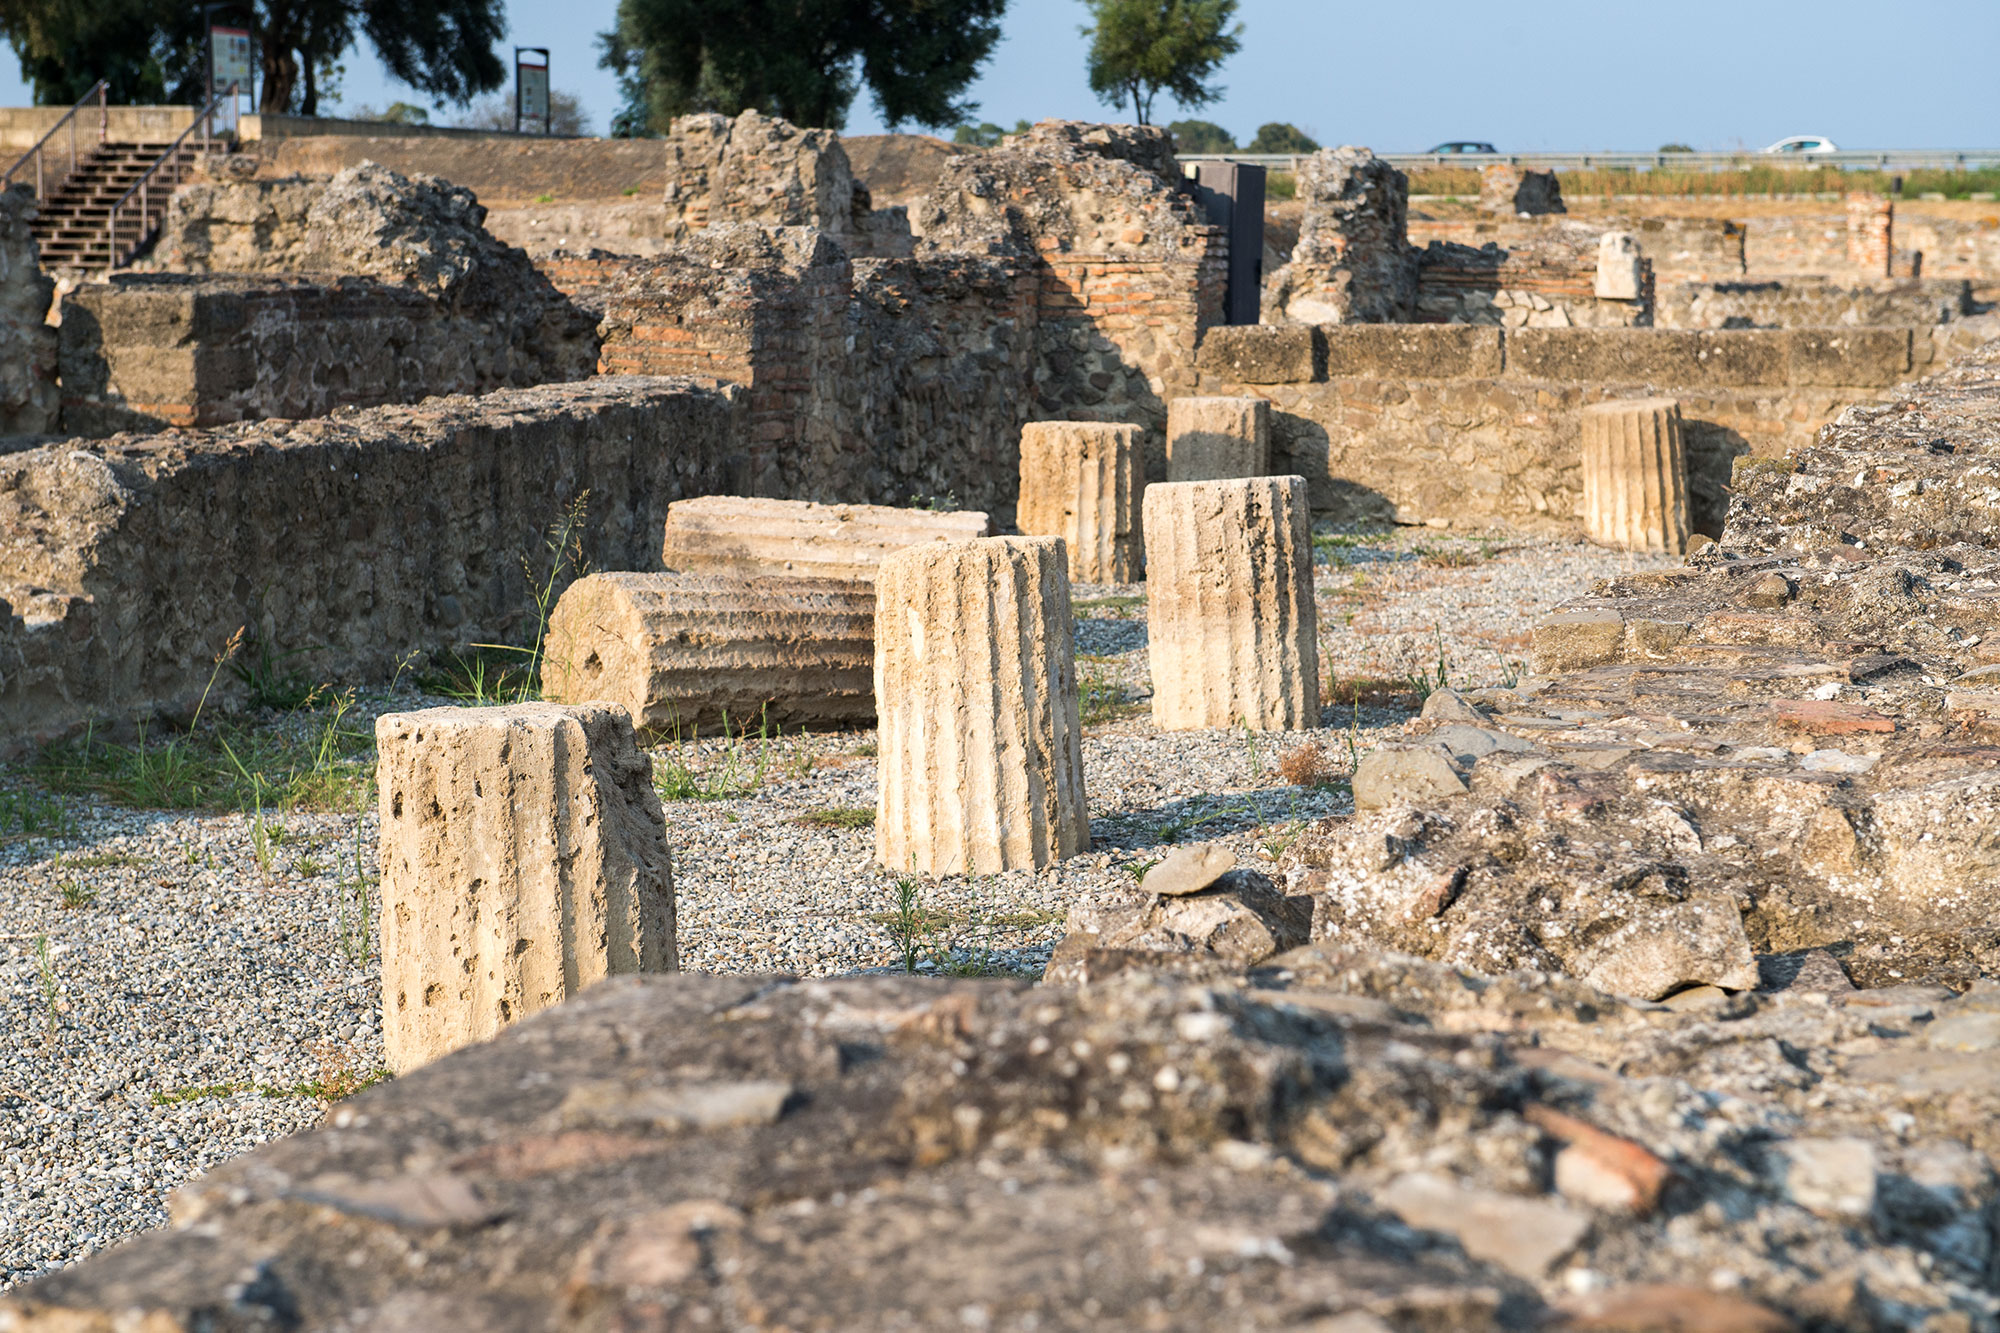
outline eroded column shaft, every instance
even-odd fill
[[[1678,554],[1686,551],[1690,533],[1682,425],[1678,401],[1670,399],[1619,400],[1591,406],[1581,414],[1585,533],[1590,541],[1620,549]]]
[[[1182,482],[1262,476],[1270,472],[1270,422],[1268,401],[1254,397],[1189,397],[1170,400],[1167,433],[1167,481]]]
[[[1071,422],[1041,422],[1025,424],[1022,431],[1017,525],[1025,534],[1062,537],[1068,545],[1070,578],[1080,582],[1127,583],[1139,579],[1143,553],[1140,535],[1140,499],[1144,486],[1140,427],[1126,424]]]

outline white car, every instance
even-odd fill
[[[1838,146],[1826,136],[1803,135],[1787,137],[1768,146],[1761,151],[1768,154],[1810,154],[1838,152]]]

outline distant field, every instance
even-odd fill
[[[1558,171],[1561,189],[1568,197],[1634,195],[1678,196],[1807,194],[1856,190],[1891,193],[1898,175],[1905,198],[1931,193],[1962,200],[1974,195],[2000,193],[2000,168],[1963,171],[1911,170],[1902,172],[1844,171],[1832,168],[1790,169],[1757,166],[1740,171],[1608,170]],[[1476,168],[1422,168],[1409,173],[1411,194],[1477,196],[1481,178]]]

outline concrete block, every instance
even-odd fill
[[[382,912],[383,1034],[389,1067],[399,1074],[476,1041],[611,974],[677,971],[674,900],[663,812],[626,713],[616,705],[530,703],[496,708],[441,708],[381,716],[377,722]]]
[[[1143,507],[1148,571],[1148,634],[1155,724],[1165,729],[1245,726],[1260,730],[1309,728],[1320,724],[1316,609],[1312,591],[1310,518],[1305,479],[1293,476],[1160,484],[1148,486]]]
[[[1061,537],[1067,545],[1070,578],[1081,582],[1130,583],[1141,578],[1140,496],[1144,488],[1141,428],[1135,425],[1073,422],[1038,422],[1022,427],[1017,525],[1024,534]]]
[[[962,540],[985,536],[991,529],[986,513],[975,511],[944,512],[871,505],[825,504],[799,501],[705,495],[669,505],[661,563],[676,572],[729,574],[738,576],[791,575],[872,582],[875,568],[887,554],[916,543]]]
[[[1038,869],[1089,848],[1090,835],[1084,797],[1079,711],[1065,542],[1055,537],[1025,537],[924,544],[890,554],[878,569],[875,683],[879,719],[877,856],[890,869],[937,875]]]
[[[874,592],[866,583],[790,577],[737,578],[718,575],[612,573],[587,576],[565,589],[550,619],[542,666],[543,697],[557,703],[609,700],[626,708],[636,728],[648,738],[686,736],[711,724],[782,726],[865,723],[873,719]]]
[[[1167,479],[1171,482],[1193,482],[1224,478],[1259,477],[1268,473],[1270,454],[1270,418],[1268,401],[1253,397],[1190,397],[1170,400],[1167,433]]]
[[[1680,409],[1676,399],[1651,398],[1598,403],[1581,412],[1584,529],[1590,541],[1618,549],[1677,554],[1685,553],[1690,533],[1687,478]]]

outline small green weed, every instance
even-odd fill
[[[676,737],[669,752],[654,759],[653,785],[663,801],[706,801],[732,799],[752,794],[762,787],[769,765],[771,732],[767,723],[760,723],[753,754],[747,729],[735,733],[725,712],[722,727],[725,743],[720,757],[704,765],[697,765],[698,750]]]
[[[247,1081],[241,1081],[206,1085],[193,1085],[155,1090],[149,1098],[153,1106],[170,1106],[194,1101],[223,1098],[252,1090],[253,1084]]]
[[[1434,637],[1436,645],[1436,656],[1434,664],[1414,670],[1405,676],[1405,685],[1416,697],[1420,705],[1433,692],[1450,687],[1448,656],[1442,642],[1441,629],[1434,625]]]
[[[538,204],[548,204],[554,202],[555,197],[552,193],[544,192],[533,197],[532,202]]]
[[[97,893],[76,879],[62,883],[59,890],[61,904],[65,909],[76,910],[86,908],[95,904],[97,900]]]
[[[875,823],[876,811],[871,807],[826,807],[796,816],[792,822],[811,827],[850,830],[870,827]]]
[[[142,858],[123,853],[103,853],[84,855],[58,856],[55,862],[61,866],[80,869],[125,868],[143,867],[147,862]]]
[[[59,798],[37,791],[0,791],[0,842],[22,839],[66,839],[76,837],[79,831],[77,823]]]
[[[246,688],[250,703],[256,707],[287,711],[310,707],[321,697],[325,687],[304,674],[288,669],[285,664],[314,650],[301,648],[279,653],[260,637],[250,641],[250,650],[231,664],[231,671]]]
[[[912,493],[908,501],[908,507],[936,512],[956,512],[963,506],[953,490],[941,496]]]
[[[34,954],[38,978],[41,986],[45,1005],[48,1038],[52,1040],[59,1022],[59,1015],[64,1007],[50,952],[48,937],[44,934],[37,936],[34,942]]]
[[[1164,859],[1157,857],[1126,862],[1121,865],[1132,877],[1135,883],[1141,883],[1149,871]]]
[[[1132,712],[1136,706],[1129,698],[1125,688],[1116,678],[1115,669],[1080,659],[1078,667],[1079,708],[1081,724],[1088,726],[1116,720]]]

